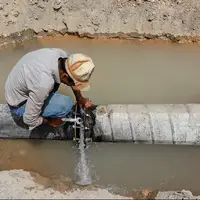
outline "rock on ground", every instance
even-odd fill
[[[139,38],[143,37],[148,38],[153,38],[155,37],[173,39],[174,36],[200,36],[200,0],[116,0],[80,0],[76,1],[72,0],[28,0],[24,1],[20,0],[0,0],[0,16],[1,20],[0,27],[0,35],[8,36],[13,33],[22,31],[26,29],[33,29],[36,33],[45,32],[57,31],[63,34],[69,33],[72,34],[84,34],[88,35],[95,34],[109,34],[114,37],[125,34],[129,38]]]
[[[183,190],[179,192],[175,191],[159,192],[156,197],[155,199],[182,199],[180,200],[187,199],[200,199],[200,196],[193,196],[193,195],[190,191],[184,190]]]
[[[0,199],[54,199],[129,199],[126,197],[124,197],[116,195],[110,193],[106,190],[102,189],[98,189],[94,191],[78,190],[76,190],[69,192],[62,193],[51,188],[45,189],[44,186],[35,183],[33,178],[30,174],[29,172],[26,172],[22,170],[12,170],[10,171],[1,171],[0,174]]]

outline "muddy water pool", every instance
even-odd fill
[[[85,93],[85,95],[92,99],[95,104],[116,103],[196,103],[200,102],[200,83],[199,79],[200,69],[200,55],[200,46],[189,45],[151,44],[136,43],[125,41],[120,41],[76,39],[57,39],[46,39],[28,42],[13,48],[1,49],[0,54],[0,102],[4,102],[4,83],[9,72],[16,62],[26,53],[39,48],[48,47],[58,47],[70,52],[81,52],[87,54],[92,57],[96,65],[96,69],[91,81],[92,85],[91,91]],[[60,90],[62,92],[73,97],[72,92],[63,85]]]
[[[131,194],[133,191],[145,188],[150,188],[154,190],[175,190],[188,189],[198,194],[200,193],[199,189],[200,179],[199,173],[200,163],[200,147],[194,146],[155,145],[134,145],[130,143],[115,144],[111,143],[92,143],[87,150],[87,153],[89,160],[90,169],[92,174],[93,184],[102,187],[110,189],[111,191],[123,194]],[[38,173],[42,176],[57,180],[65,178],[73,182],[75,179],[74,171],[77,157],[76,155],[77,149],[72,142],[57,141],[4,140],[0,140],[0,170],[19,169],[23,169],[27,171]]]

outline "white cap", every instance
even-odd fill
[[[90,87],[89,80],[93,72],[95,67],[93,62],[91,58],[86,55],[79,53],[75,54],[71,54],[66,61],[66,70],[69,75],[73,80],[77,88],[82,91],[86,91],[90,89]]]

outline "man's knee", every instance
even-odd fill
[[[69,96],[65,96],[65,98],[63,98],[63,100],[61,104],[61,108],[64,113],[67,114],[70,112],[73,106],[73,103],[70,97]]]
[[[67,115],[71,110],[73,106],[73,104],[71,98],[68,96],[67,96],[60,94],[56,94],[52,96],[52,97],[48,103],[44,108],[42,114],[43,117],[63,117]]]

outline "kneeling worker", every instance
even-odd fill
[[[61,49],[55,48],[42,48],[28,53],[18,61],[8,76],[5,86],[5,97],[11,112],[18,116],[22,117],[24,123],[28,126],[29,130],[32,130],[42,124],[46,124],[55,127],[61,124],[62,122],[61,118],[65,117],[71,110],[73,106],[71,97],[56,93],[61,83],[71,87],[79,104],[87,108],[91,107],[92,103],[91,101],[83,97],[80,91],[89,89],[89,80],[95,68],[94,64],[91,58],[82,54],[73,54],[69,55]]]

